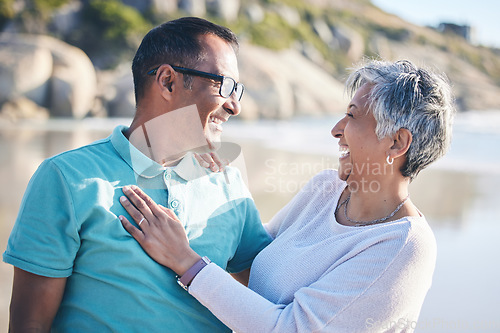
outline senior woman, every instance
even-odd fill
[[[124,217],[120,216],[123,225],[156,262],[173,269],[180,277],[181,284],[189,285],[187,290],[229,327],[238,332],[357,332],[412,331],[415,327],[424,298],[431,285],[436,256],[435,238],[423,215],[411,201],[409,195],[409,183],[420,171],[445,153],[450,143],[452,118],[454,113],[450,88],[445,78],[404,60],[395,63],[372,61],[354,71],[347,80],[347,87],[352,97],[345,116],[332,129],[331,134],[339,140],[339,170],[324,170],[314,177],[265,227],[274,240],[254,259],[247,289],[219,267],[191,249],[182,226],[171,210],[154,204],[139,188],[123,188],[130,201],[124,200],[123,205],[136,222],[143,221],[139,230]]]

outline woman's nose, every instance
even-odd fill
[[[332,136],[336,138],[340,138],[343,137],[344,128],[345,122],[346,117],[343,118],[337,122],[337,124],[332,128],[331,132]]]

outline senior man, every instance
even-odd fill
[[[137,110],[130,127],[118,126],[108,138],[77,149],[60,154],[43,162],[29,183],[3,259],[15,267],[10,317],[11,331],[54,332],[215,332],[228,330],[218,319],[180,287],[167,281],[177,278],[174,273],[153,261],[123,228],[117,216],[127,214],[119,202],[124,185],[138,185],[157,202],[173,210],[182,220],[191,246],[230,272],[241,272],[251,266],[254,256],[271,241],[262,226],[254,203],[237,170],[229,167],[225,173],[212,173],[198,165],[190,152],[201,147],[213,148],[220,139],[223,123],[240,113],[240,101],[244,88],[238,81],[237,54],[238,43],[234,34],[228,29],[198,18],[182,18],[157,26],[145,36],[134,58],[132,66]]]

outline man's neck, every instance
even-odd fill
[[[165,167],[172,167],[178,165],[183,158],[184,158],[186,154],[185,153],[181,156],[176,158],[174,157],[170,157],[166,158],[161,161],[157,161],[157,163],[158,163]]]
[[[134,121],[128,129],[124,133],[125,136],[133,146],[146,156],[152,160],[165,167],[172,167],[177,165],[185,156],[187,152],[185,151],[179,151],[175,147],[172,149],[166,149],[170,147],[167,145],[160,150],[154,148],[147,133],[145,130],[144,125],[138,123]]]

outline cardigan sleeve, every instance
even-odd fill
[[[237,332],[353,332],[410,331],[411,326],[416,323],[418,312],[407,310],[419,308],[414,306],[415,302],[421,305],[430,285],[435,262],[435,246],[420,238],[411,236],[407,237],[402,236],[376,242],[351,258],[347,258],[343,263],[326,271],[318,280],[297,290],[291,303],[287,304],[275,304],[235,281],[223,270],[214,264],[210,264],[197,275],[190,286],[189,292],[229,327]]]

